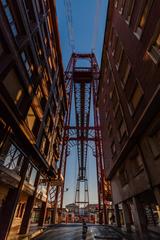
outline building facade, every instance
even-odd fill
[[[15,234],[27,234],[30,222],[36,223],[41,227],[45,221],[46,212],[50,205],[47,201],[50,189],[49,179],[57,179],[59,160],[59,154],[62,132],[64,118],[67,105],[64,85],[63,70],[56,15],[55,2],[51,0],[30,0],[18,0],[12,1],[2,0],[0,3],[0,227],[0,239],[15,239]]]
[[[101,66],[101,75],[99,89],[99,97],[98,104],[100,111],[100,117],[102,129],[103,146],[104,150],[105,172],[106,176],[111,182],[113,202],[114,204],[117,224],[120,225],[124,224],[128,231],[135,230],[142,234],[147,232],[150,229],[158,231],[160,223],[160,111],[159,107],[160,101],[160,1],[144,0],[140,1],[136,0],[122,0],[117,1],[109,1],[108,12],[106,23],[103,51]]]

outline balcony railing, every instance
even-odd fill
[[[20,175],[20,173],[24,157],[23,153],[17,148],[17,146],[10,142],[9,143],[8,141],[7,146],[4,152],[0,154],[0,165],[5,167],[6,168],[15,172],[19,175]]]

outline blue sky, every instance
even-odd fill
[[[106,15],[106,11],[108,3],[108,0],[71,0],[72,14],[73,27],[75,43],[75,50],[78,52],[91,52],[93,40],[95,38],[95,34],[97,37],[96,45],[96,49],[95,51],[98,62],[100,64],[101,57],[101,53],[103,42],[104,31]],[[60,40],[61,44],[64,67],[64,69],[65,69],[69,60],[72,51],[69,44],[68,37],[66,17],[65,9],[64,0],[56,0],[57,12],[58,18],[58,22],[60,34]],[[97,33],[96,35],[95,32],[95,18],[96,12],[97,2],[99,2],[100,9],[99,13],[99,18],[97,19],[98,25],[97,29],[98,29]]]
[[[103,43],[106,14],[108,2],[107,0],[71,0],[72,19],[73,25],[73,30],[75,46],[75,52],[86,53],[91,53],[94,44],[94,51],[96,55],[99,65],[101,61],[101,55]],[[65,70],[72,52],[68,36],[68,31],[66,18],[66,14],[64,0],[56,0],[57,13],[58,17],[58,23],[60,35],[60,42],[62,50],[62,55],[64,68]],[[64,193],[64,205],[70,203],[74,202],[75,196],[75,188],[77,173],[77,165],[78,167],[77,158],[77,153],[76,148],[73,148],[69,157],[68,156],[66,174],[65,187],[69,188],[69,191]],[[90,203],[97,203],[97,191],[96,166],[96,162],[90,150],[88,150],[88,171],[89,193]],[[98,13],[100,14],[96,15],[97,9],[99,9]],[[95,15],[99,17],[95,18]]]

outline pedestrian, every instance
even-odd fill
[[[115,216],[113,212],[110,218],[110,222],[111,224],[115,223]]]
[[[84,219],[82,221],[82,233],[85,234],[87,233],[87,229],[88,229],[87,225]]]

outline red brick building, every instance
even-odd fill
[[[98,104],[100,111],[104,152],[105,170],[106,175],[111,182],[113,200],[118,225],[123,223],[119,219],[123,219],[127,230],[135,229],[141,233],[146,231],[151,228],[157,231],[160,220],[160,107],[159,109],[160,101],[160,0],[144,0],[140,1],[136,0],[120,0],[118,1],[109,1],[108,13],[107,17],[101,66],[101,76],[99,90],[99,99]]]

